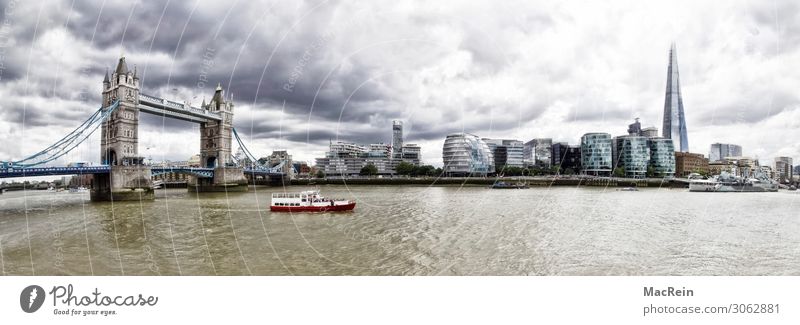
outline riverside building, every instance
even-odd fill
[[[676,171],[676,154],[672,139],[668,139],[659,137],[649,138],[650,160],[650,166],[652,169],[654,177],[670,177],[675,175]]]
[[[482,140],[487,144],[493,155],[495,168],[499,170],[506,167],[517,167],[521,168],[524,167],[524,146],[522,142],[518,140],[504,139],[495,139],[483,138]]]
[[[709,160],[705,158],[702,154],[685,152],[675,152],[675,175],[678,177],[686,177],[693,173],[709,173]]]
[[[612,140],[610,134],[606,133],[587,133],[582,136],[581,141],[581,158],[582,174],[601,176],[610,176],[612,169]]]
[[[779,182],[784,183],[790,183],[793,179],[793,159],[790,157],[776,157],[774,164],[775,165],[774,172],[774,179]]]
[[[613,165],[624,169],[625,177],[636,178],[645,178],[647,175],[647,170],[650,163],[650,150],[647,137],[635,135],[628,135],[614,138],[614,145],[612,149],[613,157]]]
[[[443,147],[443,170],[446,175],[451,176],[485,176],[495,171],[494,160],[493,154],[490,149],[487,143],[475,135],[466,133],[453,133],[446,137]]]
[[[538,138],[527,142],[531,146],[532,160],[533,164],[542,168],[550,168],[553,159],[551,152],[553,148],[553,139],[549,138]]]
[[[562,142],[556,143],[551,146],[551,166],[559,166],[559,173],[569,173],[568,171],[575,173],[579,173],[581,170],[581,146],[571,146],[567,143]]]

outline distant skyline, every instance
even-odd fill
[[[792,71],[800,71],[800,4],[795,1],[749,2],[679,1],[666,3],[610,2],[469,1],[457,4],[417,1],[340,2],[330,1],[298,2],[288,6],[279,2],[157,1],[63,1],[4,2],[0,30],[0,135],[9,145],[0,146],[0,161],[27,156],[60,139],[99,107],[103,74],[122,56],[141,73],[142,92],[197,104],[210,98],[218,81],[231,93],[236,106],[234,124],[253,153],[265,156],[277,149],[288,149],[295,159],[312,162],[326,152],[329,139],[361,143],[392,142],[392,120],[403,120],[405,142],[420,144],[424,163],[441,166],[442,145],[447,134],[464,131],[481,137],[515,139],[552,138],[554,142],[577,144],[585,132],[606,132],[614,136],[626,134],[627,125],[639,116],[643,127],[662,127],[666,66],[670,43],[676,42],[680,51],[681,89],[689,127],[690,151],[707,155],[712,142],[742,144],[744,153],[771,165],[775,156],[800,157],[800,76]],[[185,160],[200,151],[198,125],[144,115],[140,130],[139,153],[154,160]],[[98,134],[63,161],[100,161]]]

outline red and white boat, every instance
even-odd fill
[[[326,198],[320,195],[318,190],[311,190],[297,193],[273,193],[270,208],[271,211],[280,212],[317,212],[340,211],[349,211],[355,209],[356,201],[341,199],[332,199]]]

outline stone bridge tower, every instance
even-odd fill
[[[110,78],[107,71],[103,80],[102,101],[102,106],[106,107],[118,99],[120,104],[101,126],[101,162],[110,166],[110,173],[93,175],[91,187],[91,200],[97,201],[150,200],[154,198],[150,167],[143,165],[143,157],[139,156],[138,149],[139,96],[140,88],[137,72],[129,70],[124,57],[121,57]]]
[[[221,121],[212,120],[201,123],[200,127],[201,137],[201,166],[208,168],[214,168],[214,174],[213,179],[203,179],[191,176],[188,182],[189,190],[198,192],[235,191],[247,191],[247,181],[241,167],[232,165],[231,153],[232,140],[233,102],[225,100],[223,89],[219,84],[210,102],[206,104],[204,100],[201,108],[220,115]]]
[[[209,121],[200,124],[201,138],[201,166],[209,168],[224,167],[231,163],[232,139],[233,102],[225,100],[222,87],[218,84],[214,95],[209,103],[203,103],[202,108],[212,112],[219,113],[221,117],[221,121]]]
[[[107,106],[119,99],[121,104],[112,115],[102,124],[101,133],[101,162],[112,166],[119,165],[141,165],[143,160],[138,154],[138,128],[139,112],[138,108],[139,88],[139,80],[135,70],[130,72],[123,56],[118,63],[110,78],[107,71],[104,79],[102,96],[103,100],[103,106]]]

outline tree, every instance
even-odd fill
[[[325,175],[324,171],[320,170],[318,170],[316,174],[316,177],[319,178],[325,178],[326,175]]]
[[[412,164],[407,162],[401,162],[397,165],[396,169],[396,173],[400,175],[409,175],[413,173],[415,168],[416,167]]]
[[[625,177],[625,170],[621,167],[615,167],[613,171],[613,176],[616,177]]]
[[[434,172],[434,175],[431,176],[442,176],[443,172],[443,169],[441,168],[436,168]]]
[[[575,171],[571,168],[566,168],[563,173],[563,174],[568,175],[574,175],[575,173]]]
[[[646,173],[647,177],[651,177],[649,178],[655,177],[655,168],[653,166],[649,166],[647,167],[647,171]]]
[[[436,170],[433,166],[429,165],[423,165],[421,166],[415,167],[413,173],[416,177],[417,175],[421,176],[432,176],[436,175]]]
[[[549,167],[549,173],[552,174],[558,174],[560,171],[560,166],[556,165]]]
[[[519,167],[507,167],[505,170],[505,174],[509,176],[519,176],[523,174],[523,169]]]
[[[373,176],[377,174],[378,173],[377,166],[376,168],[372,163],[366,165],[361,169],[359,174],[363,176]]]

